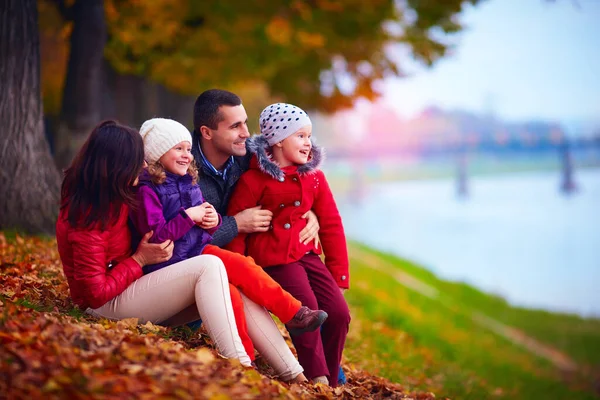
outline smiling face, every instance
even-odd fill
[[[312,130],[312,125],[308,125],[303,127],[282,141],[274,145],[273,150],[273,155],[275,160],[282,167],[293,165],[302,165],[307,163],[309,158],[312,146],[311,142]]]
[[[183,141],[176,145],[163,155],[159,160],[160,164],[165,168],[165,170],[171,173],[182,176],[186,174],[193,160],[193,157],[191,153],[191,143],[187,141]]]
[[[207,158],[215,167],[220,168],[227,160],[230,156],[244,156],[246,153],[246,139],[250,136],[247,124],[248,119],[247,114],[243,105],[233,106],[228,106],[224,105],[219,108],[219,122],[216,129],[212,129],[206,126],[202,126],[200,130],[203,137],[202,146],[202,150]]]

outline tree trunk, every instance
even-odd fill
[[[70,41],[70,51],[60,119],[55,138],[55,160],[57,165],[62,168],[70,164],[73,157],[92,129],[101,119],[105,87],[103,54],[107,38],[107,30],[104,11],[104,0],[77,0],[73,6],[72,12],[73,18],[73,28]]]
[[[60,175],[55,167],[44,132],[40,91],[40,63],[37,4],[35,0],[2,0],[0,4],[0,80],[2,87],[0,91],[0,119],[3,125],[0,131],[0,186],[2,191],[0,197],[0,229],[12,229],[23,230],[30,233],[54,233],[54,225],[58,209],[60,180]]]

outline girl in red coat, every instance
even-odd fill
[[[311,309],[323,309],[329,315],[321,330],[292,338],[307,379],[336,386],[339,366],[350,321],[349,311],[342,292],[349,287],[348,260],[346,241],[340,215],[325,176],[319,167],[323,159],[323,151],[311,142],[312,125],[307,113],[292,104],[278,103],[265,107],[260,116],[261,135],[249,138],[248,150],[253,154],[249,170],[241,176],[229,202],[228,215],[233,215],[242,210],[259,205],[273,213],[269,231],[262,233],[240,234],[228,245],[229,249],[250,256],[286,290]],[[297,239],[300,231],[307,223],[301,217],[307,210],[312,210],[319,218],[321,246],[317,243],[304,244]],[[323,249],[325,256],[325,264],[319,256]]]

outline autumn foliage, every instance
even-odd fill
[[[135,318],[117,322],[94,318],[81,313],[71,302],[54,240],[18,236],[8,239],[0,231],[0,397],[15,398],[218,398],[288,398],[347,398],[433,399],[431,393],[408,393],[399,385],[355,369],[352,365],[343,364],[349,383],[334,389],[321,385],[301,384],[289,385],[271,378],[268,366],[258,359],[258,370],[242,367],[237,361],[224,359],[215,352],[208,336],[185,328],[171,329],[149,323],[141,325]]]

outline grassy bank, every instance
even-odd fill
[[[389,255],[374,251],[357,243],[352,243],[350,249],[352,260],[352,289],[346,293],[354,315],[350,338],[345,355],[349,361],[372,372],[415,388],[458,399],[504,399],[597,399],[600,367],[600,320],[513,307],[500,298],[483,293],[465,284],[443,281],[422,267]]]

